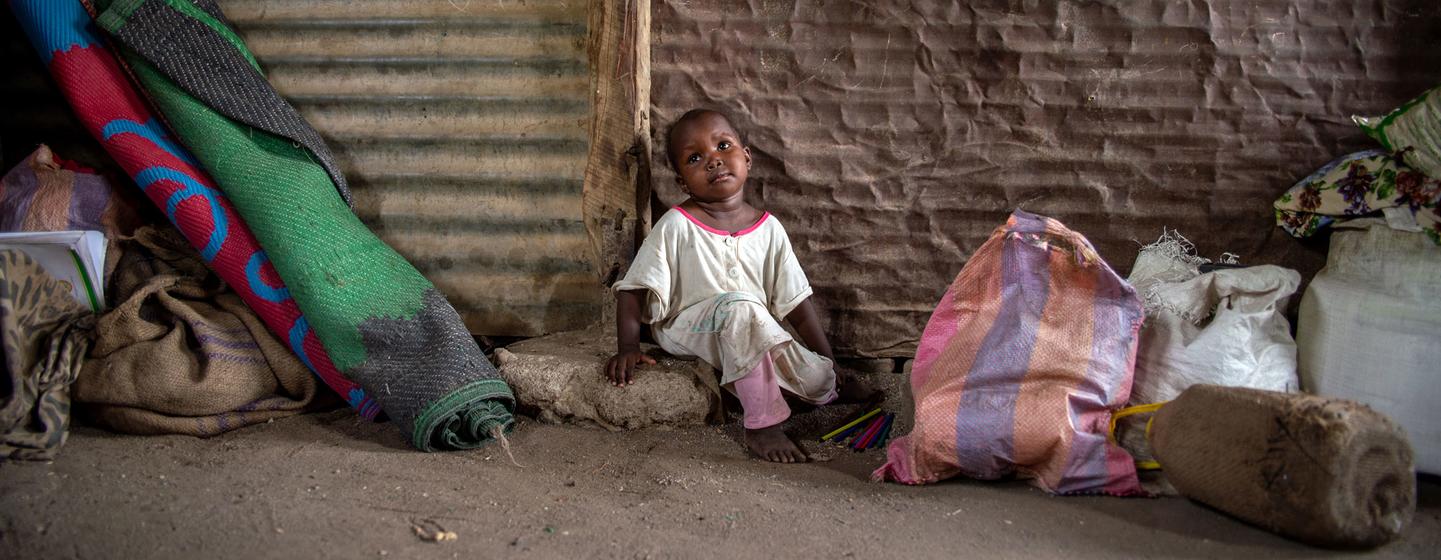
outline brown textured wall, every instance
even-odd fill
[[[720,1],[656,0],[653,5],[652,82],[654,187],[662,209],[682,200],[663,155],[665,128],[687,108],[702,106],[728,111],[757,156],[751,182],[754,203],[780,216],[793,238],[841,354],[909,357],[936,301],[967,258],[1016,206],[1057,218],[1087,235],[1113,267],[1125,274],[1139,246],[1172,227],[1193,239],[1204,257],[1236,252],[1246,264],[1288,264],[1309,277],[1324,261],[1323,246],[1298,243],[1274,227],[1269,208],[1275,197],[1302,176],[1336,156],[1373,145],[1348,122],[1350,113],[1380,114],[1441,80],[1441,8],[1435,0],[1319,1],[1290,0],[1082,1]]]

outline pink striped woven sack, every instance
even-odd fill
[[[912,368],[911,384],[915,401],[915,422],[911,433],[890,443],[886,464],[874,472],[873,479],[922,485],[958,475],[985,480],[1019,474],[1050,493],[1142,494],[1131,456],[1107,438],[1110,415],[1129,399],[1142,306],[1134,290],[1102,261],[1088,241],[1055,220],[1017,210],[967,262],[936,308],[923,333]]]

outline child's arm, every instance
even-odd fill
[[[834,361],[834,356],[828,341],[821,328],[817,314],[808,297],[798,305],[787,315],[786,319],[801,338],[803,342],[809,349]],[[878,404],[884,397],[884,392],[876,389],[858,378],[837,369],[836,373],[837,393],[836,403],[867,403]]]
[[[640,318],[640,306],[646,294],[646,290],[621,290],[616,292],[617,304],[617,353],[607,362],[606,373],[608,378],[616,387],[633,383],[633,370],[642,362],[653,365],[657,362],[641,351],[639,346]]]
[[[834,360],[833,352],[825,335],[822,330],[818,316],[809,298],[807,298],[795,307],[785,318],[799,335],[807,348],[830,359]]]

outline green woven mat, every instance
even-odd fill
[[[512,426],[513,395],[469,335],[455,311],[415,268],[375,236],[347,207],[324,170],[303,149],[280,137],[231,121],[184,92],[141,57],[127,50],[124,54],[137,77],[184,144],[191,149],[249,225],[340,371],[374,395],[384,410],[421,450],[472,448],[488,442]]]

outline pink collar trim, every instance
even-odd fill
[[[672,208],[677,211],[689,221],[702,229],[711,233],[726,236],[738,237],[752,232],[759,228],[766,220],[770,216],[769,212],[763,212],[759,219],[752,225],[742,230],[732,233],[724,230],[711,227],[703,223],[679,206]]]

